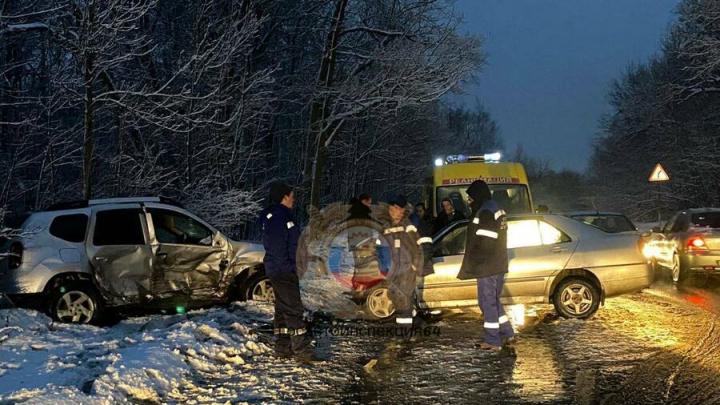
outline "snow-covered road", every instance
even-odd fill
[[[427,335],[404,342],[385,336],[368,336],[368,332],[381,332],[383,325],[360,321],[318,324],[320,352],[330,360],[310,365],[301,365],[294,360],[275,358],[268,346],[271,307],[242,303],[190,312],[182,315],[156,315],[128,318],[111,327],[76,326],[52,323],[49,318],[32,310],[14,309],[0,311],[0,403],[180,403],[339,402],[392,402],[402,398],[428,404],[442,398],[446,400],[525,403],[676,402],[710,403],[720,397],[720,333],[714,324],[720,311],[720,281],[711,288],[701,282],[699,286],[680,289],[660,285],[641,293],[610,299],[591,321],[556,320],[548,309],[539,308],[537,318],[529,318],[516,349],[517,357],[479,353],[472,345],[483,337],[477,310],[451,314],[426,329]],[[371,370],[362,367],[372,359],[379,360]]]

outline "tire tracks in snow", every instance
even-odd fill
[[[603,399],[602,403],[715,403],[720,395],[720,334],[717,325],[717,319],[720,309],[713,305],[698,305],[681,294],[660,290],[653,289],[644,291],[640,300],[664,307],[669,302],[690,312],[686,314],[667,313],[678,318],[672,325],[677,327],[676,331],[691,332],[692,340],[682,341],[680,347],[663,350],[647,359],[636,367],[615,393]]]
[[[671,392],[675,384],[677,378],[683,368],[689,361],[693,360],[698,363],[704,363],[704,357],[702,356],[718,350],[718,344],[716,343],[708,347],[708,343],[711,342],[711,337],[716,337],[715,342],[717,342],[716,329],[716,323],[714,319],[711,319],[711,323],[707,331],[698,344],[693,346],[682,356],[682,360],[678,362],[671,375],[666,380],[666,388],[664,396],[665,401],[669,401]]]

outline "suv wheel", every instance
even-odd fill
[[[601,294],[598,288],[586,279],[578,278],[570,278],[561,282],[557,288],[553,298],[554,307],[559,315],[565,318],[570,318],[585,319],[593,315],[599,307]]]
[[[245,300],[259,302],[268,302],[270,303],[274,302],[274,291],[269,278],[262,274],[256,274],[248,280],[246,289],[245,290]]]
[[[89,324],[96,324],[100,322],[104,313],[104,305],[99,295],[94,287],[90,284],[74,282],[72,283],[63,283],[51,292],[49,302],[49,310],[50,314],[55,320],[68,323]]]

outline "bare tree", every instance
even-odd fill
[[[717,1],[709,0],[684,0],[679,7],[679,21],[674,27],[675,35],[683,40],[677,42],[677,55],[684,60],[682,80],[678,81],[675,87],[682,99],[687,99],[701,93],[713,93],[720,92],[720,34],[720,5]]]
[[[662,54],[650,59],[647,63],[632,67],[611,87],[610,98],[613,111],[603,121],[603,132],[595,143],[590,168],[591,179],[597,190],[597,202],[647,219],[656,218],[658,204],[667,213],[679,209],[703,205],[717,205],[720,199],[717,155],[720,151],[718,132],[720,125],[720,95],[717,91],[720,75],[720,53],[716,50],[720,40],[720,9],[716,1],[684,0],[678,9],[679,18],[665,39]],[[654,165],[659,162],[670,172],[671,183],[662,185],[648,183],[647,178]]]
[[[458,20],[445,0],[179,0],[168,2],[153,0],[34,0],[30,2],[0,2],[0,178],[0,205],[38,208],[55,201],[83,197],[159,194],[177,198],[223,228],[242,233],[250,229],[233,222],[247,222],[259,208],[263,187],[276,177],[296,182],[304,179],[316,202],[340,199],[363,190],[378,193],[391,189],[413,192],[420,189],[435,141],[461,133],[449,130],[448,110],[440,102],[442,95],[455,90],[482,62],[478,40],[457,34]],[[475,131],[492,131],[488,116],[470,124],[467,117],[457,118],[469,143]],[[404,163],[397,159],[398,154],[409,157]]]
[[[325,165],[329,146],[335,141],[347,123],[369,112],[376,116],[397,114],[407,107],[417,107],[437,100],[475,72],[483,61],[479,51],[479,42],[476,38],[462,37],[456,34],[457,19],[449,15],[440,1],[415,0],[362,3],[352,3],[348,0],[337,0],[331,17],[313,97],[310,118],[308,149],[305,167],[306,184],[310,190],[310,204],[317,207],[320,201],[322,178],[325,173]]]

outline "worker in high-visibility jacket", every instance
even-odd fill
[[[488,185],[483,180],[477,180],[471,184],[467,190],[468,200],[473,213],[467,228],[465,253],[461,269],[458,275],[458,279],[477,279],[477,292],[479,305],[483,313],[484,321],[484,342],[478,345],[480,349],[492,351],[500,351],[504,343],[508,343],[514,341],[514,332],[500,300],[508,267],[506,214],[493,199]]]
[[[401,195],[392,195],[387,202],[387,215],[382,215],[380,219],[384,226],[382,238],[377,240],[380,265],[387,277],[388,291],[395,308],[397,325],[404,328],[411,328],[416,314],[415,306],[416,300],[415,294],[416,278],[426,276],[433,273],[431,257],[432,238],[420,235],[417,228],[408,218],[409,208],[407,198]]]

